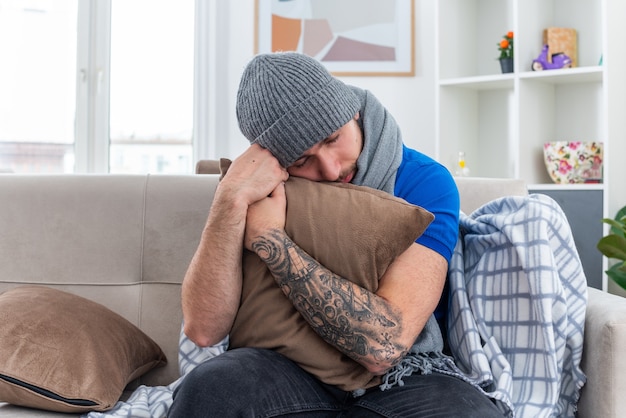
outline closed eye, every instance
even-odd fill
[[[303,157],[292,164],[291,167],[297,168],[301,168],[306,164],[309,159],[308,155],[307,157]]]
[[[302,168],[310,161],[310,156],[307,155],[303,156],[294,162],[290,167],[297,169]],[[333,133],[332,135],[323,140],[321,144],[324,145],[330,145],[335,143],[339,140],[340,136],[339,133]]]
[[[325,145],[329,145],[334,143],[338,141],[339,139],[339,134],[335,134],[325,139],[324,142]]]

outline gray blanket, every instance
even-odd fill
[[[587,379],[580,368],[587,297],[586,280],[566,217],[556,202],[544,195],[532,195],[525,197],[506,197],[490,202],[470,215],[461,214],[461,236],[451,262],[449,278],[450,287],[449,342],[458,366],[468,378],[498,402],[504,411],[519,417],[574,417],[580,390]]]

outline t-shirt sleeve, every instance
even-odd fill
[[[450,172],[442,165],[433,161],[431,164],[421,165],[411,173],[404,172],[401,177],[396,180],[395,194],[411,203],[422,207],[434,214],[435,218],[423,234],[415,241],[439,253],[449,262],[458,238],[460,201],[458,189]]]

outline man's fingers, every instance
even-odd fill
[[[280,182],[272,192],[270,193],[269,197],[284,197],[285,195],[285,186],[284,182]]]

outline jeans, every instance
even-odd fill
[[[189,373],[174,392],[174,402],[167,417],[173,418],[220,417],[280,417],[293,416],[305,418],[326,417],[502,417],[503,415],[491,400],[471,385],[455,377],[436,373],[425,375],[416,374],[403,378],[404,385],[381,391],[377,386],[366,391],[364,395],[355,398],[351,393],[322,383],[285,357],[271,350],[248,348],[230,350],[201,364]]]

